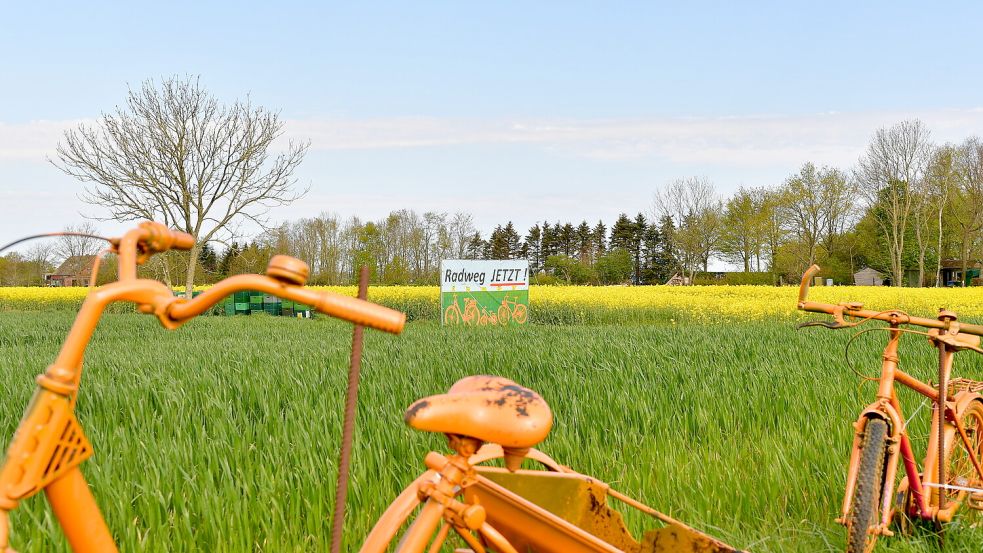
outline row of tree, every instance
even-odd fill
[[[695,283],[714,258],[722,259],[746,272],[766,273],[773,282],[795,281],[810,264],[821,263],[827,274],[844,283],[851,282],[853,273],[868,266],[883,272],[893,285],[942,285],[942,266],[956,267],[963,276],[983,259],[983,141],[973,136],[959,143],[934,144],[926,127],[917,119],[877,130],[855,167],[847,169],[805,163],[778,185],[740,188],[727,199],[719,196],[710,180],[699,178],[677,179],[657,191],[651,213],[619,217],[606,236],[604,224],[535,224],[518,246],[508,224],[492,233],[488,241],[492,256],[527,256],[533,266],[568,281],[609,281],[626,273],[622,264],[616,272],[610,272],[611,255],[623,250],[631,262],[630,279],[637,283],[658,283],[677,271]]]
[[[677,273],[696,282],[714,259],[724,260],[748,274],[766,275],[768,282],[794,281],[810,264],[819,263],[840,282],[850,282],[852,274],[866,265],[884,272],[894,285],[940,285],[943,265],[958,266],[963,275],[983,258],[983,141],[973,136],[960,143],[933,144],[928,130],[920,121],[907,121],[877,130],[855,167],[847,169],[805,163],[779,184],[741,188],[724,198],[707,178],[679,178],[657,190],[651,208],[632,217],[624,213],[609,226],[602,222],[541,222],[522,232],[508,221],[483,237],[468,213],[396,211],[377,222],[328,214],[281,224],[244,243],[198,234],[201,244],[192,254],[173,252],[156,258],[141,271],[174,284],[193,276],[199,284],[240,272],[261,272],[273,253],[289,253],[305,260],[311,265],[311,281],[320,284],[350,283],[360,265],[370,265],[375,283],[434,283],[442,258],[529,259],[533,273],[541,282],[606,283],[660,283]],[[99,241],[72,236],[0,258],[0,284],[37,285],[66,257],[93,254],[101,247]],[[94,228],[87,224],[70,230],[93,235]]]

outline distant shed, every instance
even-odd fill
[[[89,286],[91,278],[91,270],[95,255],[87,255],[85,256],[72,256],[68,258],[58,267],[54,273],[45,275],[45,284],[48,286],[63,287],[80,286]]]
[[[858,286],[882,286],[884,283],[884,275],[878,271],[869,267],[866,267],[854,274],[854,284]]]
[[[690,278],[681,276],[679,273],[675,273],[664,285],[671,286],[682,286],[690,284]]]

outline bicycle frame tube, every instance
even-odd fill
[[[78,465],[63,476],[47,486],[45,492],[51,506],[73,550],[89,552],[117,552],[115,543]]]
[[[892,324],[889,341],[882,354],[882,368],[877,395],[878,400],[890,401],[894,393],[894,386],[895,376],[898,366],[898,347],[901,335],[896,324]]]

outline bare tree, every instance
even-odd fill
[[[706,178],[693,177],[673,180],[665,187],[656,192],[654,200],[654,211],[657,220],[668,216],[676,224],[675,243],[680,264],[692,283],[696,270],[706,270],[711,252],[715,251],[720,235],[723,206],[717,197],[712,183]]]
[[[983,231],[983,142],[977,137],[971,137],[963,142],[959,149],[958,162],[959,184],[955,191],[955,197],[952,203],[954,219],[959,229],[959,251],[962,264],[962,275],[966,276],[970,260],[974,256]]]
[[[24,257],[32,267],[31,285],[44,285],[44,275],[51,272],[54,265],[56,244],[48,240],[42,240],[37,242],[26,251]]]
[[[468,246],[471,239],[477,230],[474,225],[471,214],[463,212],[457,212],[452,216],[448,225],[448,230],[450,237],[452,255],[458,259],[465,259],[467,254]]]
[[[170,78],[159,83],[146,80],[138,90],[130,89],[125,105],[102,117],[96,124],[67,131],[52,163],[67,174],[90,184],[82,198],[89,203],[109,210],[111,220],[156,219],[193,235],[197,243],[190,253],[186,277],[186,294],[191,295],[199,252],[206,242],[231,240],[240,224],[249,220],[266,230],[268,208],[289,204],[304,193],[293,192],[293,173],[305,155],[309,143],[289,143],[283,153],[271,154],[273,142],[282,134],[283,124],[278,113],[254,106],[247,100],[224,105],[202,88],[197,79]]]
[[[915,192],[924,176],[931,154],[930,133],[919,120],[906,120],[894,126],[877,130],[865,153],[860,159],[855,175],[869,207],[877,211],[874,218],[887,241],[894,285],[903,286],[905,268],[903,262],[906,233],[914,204]]]
[[[72,235],[60,236],[54,249],[53,253],[62,262],[73,257],[81,257],[95,255],[99,250],[103,242],[99,239],[84,235],[98,235],[98,231],[92,223],[87,222],[67,226],[62,230],[67,233],[73,233]]]
[[[853,201],[854,191],[846,175],[838,169],[827,167],[817,169],[813,163],[805,163],[797,173],[789,177],[782,188],[781,208],[784,212],[784,219],[800,245],[799,265],[795,272],[802,272],[806,268],[817,262],[821,250],[828,254],[832,251],[834,239],[841,234],[848,224],[853,210]]]
[[[764,189],[740,187],[725,204],[719,250],[723,257],[731,263],[742,265],[744,272],[750,272],[757,260],[757,270],[761,271],[760,256],[765,243],[765,232],[767,213],[765,209],[765,201],[766,197]]]

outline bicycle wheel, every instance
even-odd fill
[[[884,420],[872,417],[865,426],[858,474],[847,525],[848,535],[847,553],[869,553],[873,548],[878,536],[868,532],[869,528],[880,520],[880,508],[879,501],[883,487],[887,426]]]
[[[477,307],[474,303],[469,303],[465,308],[463,318],[466,324],[475,324],[479,322],[479,311]]]
[[[983,489],[983,482],[979,477],[958,430],[954,429],[946,447],[947,485],[951,487],[947,490],[950,500],[954,500],[962,505],[969,501],[974,503],[971,493],[968,489]],[[974,455],[979,461],[983,452],[983,403],[973,400],[959,416]],[[974,502],[979,503],[978,499]]]
[[[510,316],[511,314],[508,308],[504,304],[498,308],[498,321],[501,325],[506,326],[509,324]]]
[[[527,316],[527,309],[525,305],[521,304],[517,304],[514,309],[512,313],[512,317],[516,323],[521,324],[525,324]]]
[[[456,305],[449,305],[445,311],[444,318],[444,323],[448,325],[456,325],[460,324],[462,317],[459,307]]]

